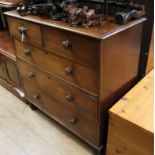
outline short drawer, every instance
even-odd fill
[[[21,42],[25,42],[32,43],[39,46],[42,46],[41,28],[39,25],[29,22],[27,22],[23,20],[18,19],[10,17],[8,17],[8,21],[10,32],[11,35],[16,38],[20,39]]]
[[[98,60],[99,43],[98,40],[91,38],[84,37],[84,36],[69,32],[57,29],[47,27],[43,27],[43,34],[45,49],[48,51],[50,51],[62,56],[69,58],[72,60],[79,61],[83,62],[95,67],[99,61]]]
[[[64,83],[63,82],[56,79],[52,76],[47,73],[44,72],[32,65],[30,65],[26,63],[23,61],[19,60],[18,63],[20,69],[20,73],[22,77],[26,84],[29,83],[33,86],[37,87],[40,91],[41,90],[50,96],[52,96],[65,105],[63,106],[65,106],[91,120],[97,122],[97,99],[94,97],[88,95],[71,86]]]
[[[64,80],[69,83],[75,86],[90,92],[96,95],[97,93],[97,72],[96,70],[79,64],[74,62],[58,56],[54,54],[45,52],[39,49],[27,44],[22,44],[20,41],[16,40],[15,41],[16,52],[18,56],[19,57],[23,59],[39,66],[43,69],[51,73],[59,78]]]

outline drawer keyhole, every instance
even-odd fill
[[[70,124],[72,124],[73,125],[77,123],[78,121],[79,120],[75,117],[73,117],[69,120]]]
[[[19,27],[19,32],[21,35],[21,42],[24,42],[27,30],[29,29],[23,26],[21,27]]]

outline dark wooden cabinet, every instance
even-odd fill
[[[88,28],[72,27],[70,25],[63,22],[44,19],[31,15],[23,17],[19,16],[15,11],[7,12],[10,34],[12,36],[17,56],[17,64],[22,82],[26,98],[29,101],[79,137],[98,150],[104,146],[106,132],[107,124],[105,119],[109,108],[136,83],[137,79],[140,54],[142,28],[145,17],[131,22],[126,25],[121,26],[107,20],[101,26]],[[22,26],[25,30],[24,34],[24,40],[19,31]]]
[[[6,71],[4,63],[2,56],[1,54],[0,56],[0,77],[4,79],[6,79]]]
[[[21,87],[19,76],[18,70],[17,67],[16,62],[8,58],[5,58],[5,63],[4,61],[6,68],[9,82],[12,84],[17,87]]]
[[[16,63],[17,62],[1,54],[0,57],[0,75],[2,79],[14,86],[18,88],[22,87],[21,86],[20,79],[19,80],[19,75]]]
[[[14,46],[7,28],[7,23],[6,16],[4,16],[4,12],[11,10],[17,7],[19,0],[1,0],[0,3],[0,10],[1,8],[0,17],[0,84],[14,94],[19,97],[20,97],[19,92],[21,89],[21,84],[19,76],[18,69],[16,63],[16,58]]]

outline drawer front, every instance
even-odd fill
[[[21,40],[21,42],[25,42],[32,43],[39,46],[42,46],[41,28],[39,25],[31,23],[32,22],[27,22],[23,20],[21,20],[14,18],[8,17],[8,21],[9,25],[10,33],[12,36]]]
[[[79,113],[85,117],[93,121],[97,121],[97,99],[91,96],[89,96],[72,87],[68,85],[63,83],[63,82],[56,79],[48,74],[33,66],[25,63],[24,62],[19,60],[18,63],[18,64],[20,68],[20,73],[26,83],[31,83],[32,86],[36,86],[39,90],[41,90],[50,96],[52,96],[62,103],[67,107],[74,111],[78,112]]]
[[[98,58],[99,43],[97,40],[81,36],[81,35],[76,34],[60,30],[52,28],[44,27],[43,30],[43,34],[45,49],[48,51],[50,51],[62,56],[69,58],[72,60],[80,61],[84,63],[86,63],[94,67],[96,67],[97,66]]]
[[[41,109],[48,114],[57,121],[82,138],[94,146],[98,147],[99,140],[97,123],[91,121],[82,116],[77,113],[70,110],[66,107],[60,102],[47,94],[40,89],[40,90],[36,87],[31,84],[32,83],[27,83],[27,81],[23,80],[24,86],[25,91],[27,99],[32,102]]]
[[[60,78],[65,80],[70,83],[81,88],[82,89],[86,89],[84,90],[94,93],[92,94],[97,94],[97,74],[95,70],[91,68],[83,66],[73,62],[50,53],[46,53],[43,51],[37,48],[31,46],[27,44],[23,44],[21,43],[17,40],[15,40],[15,44],[17,55],[25,60],[40,66],[41,67],[51,73]]]

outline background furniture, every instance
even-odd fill
[[[126,155],[153,155],[154,149],[154,89],[154,72],[152,71],[133,88],[119,101],[110,109],[109,113],[110,117],[109,124],[108,135],[107,150],[106,154],[109,155],[119,155],[117,154]]]
[[[105,21],[100,27],[92,27],[87,29],[79,27],[72,27],[68,24],[60,21],[55,21],[34,16],[29,15],[24,17],[19,16],[15,11],[7,12],[10,33],[13,39],[17,55],[17,62],[25,94],[27,100],[32,103],[51,117],[85,141],[93,147],[98,150],[103,148],[105,141],[107,125],[107,110],[115,101],[134,85],[137,80],[139,60],[140,54],[142,27],[145,18],[133,21],[126,25],[121,26],[109,21]]]
[[[17,96],[19,97],[19,93],[21,90],[21,84],[19,76],[18,71],[16,64],[16,58],[14,46],[10,36],[7,28],[7,23],[6,21],[3,13],[8,10],[11,10],[17,7],[19,1],[15,0],[10,1],[6,0],[2,0],[1,2],[0,0],[0,8],[1,12],[0,21],[0,84],[9,90]]]

